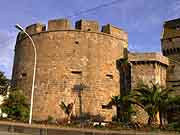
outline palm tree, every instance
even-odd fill
[[[64,112],[67,116],[68,123],[71,123],[71,118],[73,109],[74,103],[70,103],[66,105],[63,101],[62,101],[60,105],[59,105]]]
[[[132,109],[130,105],[130,103],[128,97],[129,96],[124,96],[118,95],[120,96],[114,96],[112,97],[110,102],[108,103],[111,105],[115,105],[116,107],[116,109],[117,119],[123,122],[127,122],[129,119],[132,113],[134,113],[134,111],[132,111]]]
[[[164,111],[165,107],[167,107],[167,103],[168,105],[170,100],[169,95],[172,91],[171,89],[163,88],[157,84],[151,83],[152,84],[151,86],[149,85],[142,84],[136,89],[135,90],[131,97],[132,97],[131,102],[132,103],[136,104],[142,108],[146,111],[149,117],[148,122],[149,125],[153,126],[157,121],[157,115],[159,111],[160,113],[160,121],[162,125],[162,114]]]
[[[116,107],[116,112],[117,118],[120,118],[121,114],[121,110],[120,112],[121,108],[121,105],[123,101],[123,97],[121,96],[114,96],[110,99],[112,100],[108,103],[111,105],[115,105]]]
[[[0,95],[5,96],[7,93],[9,85],[9,80],[5,77],[3,72],[0,71]]]

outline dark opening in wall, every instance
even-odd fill
[[[21,78],[23,78],[27,76],[27,73],[21,73]]]
[[[177,52],[180,52],[180,48],[177,48]]]
[[[171,42],[172,42],[172,38],[169,38],[168,41]]]
[[[75,44],[79,44],[79,41],[75,41]]]
[[[175,84],[177,85],[172,85],[172,87],[180,87],[180,84]]]
[[[87,31],[91,31],[90,27]]]
[[[112,109],[112,105],[102,105],[102,109]]]
[[[176,30],[180,30],[180,25],[177,25],[176,28]]]
[[[82,71],[71,71],[72,74],[82,74]]]
[[[113,75],[111,74],[106,74],[106,78],[107,78],[112,80],[113,79]]]
[[[163,51],[163,55],[166,55],[166,51],[164,49]]]

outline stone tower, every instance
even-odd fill
[[[116,60],[124,58],[124,51],[128,44],[127,33],[120,29],[110,25],[110,24],[103,26],[101,32],[99,25],[96,21],[91,21],[83,20],[77,21],[74,28],[71,27],[71,23],[65,19],[58,19],[48,21],[48,28],[42,24],[34,24],[25,28],[34,41],[37,49],[37,63],[34,98],[33,115],[33,119],[38,120],[46,120],[50,116],[59,119],[64,118],[65,115],[59,106],[59,104],[62,100],[66,104],[74,102],[74,106],[73,115],[78,117],[83,115],[98,116],[104,118],[104,120],[111,120],[113,115],[115,114],[115,108],[108,107],[107,105],[113,95],[120,95],[119,71],[117,70]],[[16,43],[15,50],[14,64],[13,69],[12,86],[21,88],[30,101],[31,90],[33,70],[34,52],[30,41],[23,33],[19,33]]]
[[[168,58],[167,58],[163,56],[159,53],[155,53],[151,52],[153,53],[129,53],[128,58],[132,65],[131,70],[131,84],[132,90],[133,90],[138,87],[139,83],[142,82],[145,84],[147,84],[151,85],[151,82],[156,83],[157,83],[161,86],[166,86],[166,73],[169,63]],[[140,123],[144,124],[148,123],[148,114],[140,107],[135,105],[134,108],[136,111],[136,121],[138,121]]]
[[[170,62],[170,66],[168,67],[167,74],[167,86],[171,87],[176,90],[176,93],[174,94],[180,95],[180,19],[174,19],[176,20],[171,20],[164,23],[164,28],[162,34],[161,40],[161,44],[163,55],[168,57]]]

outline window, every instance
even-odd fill
[[[112,80],[113,79],[113,75],[111,74],[106,74],[106,78],[107,78]]]
[[[112,105],[102,105],[102,109],[112,109]]]
[[[79,41],[75,41],[75,44],[79,44]]]
[[[177,25],[176,28],[176,30],[180,30],[180,25]]]
[[[26,73],[22,73],[21,75],[22,77],[26,77],[28,75]]]
[[[82,74],[82,71],[71,71],[72,74]]]

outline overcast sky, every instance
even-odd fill
[[[141,52],[143,51],[156,52],[160,51],[160,38],[162,27],[164,21],[174,19],[180,17],[180,0],[120,0],[114,4],[100,8],[90,12],[85,13],[69,19],[74,23],[77,20],[81,19],[85,19],[96,20],[102,25],[109,23],[116,26],[121,28],[128,32],[129,38],[129,51],[136,51]],[[82,11],[96,7],[102,4],[110,3],[115,0],[0,0],[0,15],[1,19],[0,24],[0,71],[3,71],[10,79],[11,77],[12,66],[13,62],[14,48],[17,32],[13,25],[17,23],[24,27],[30,24],[38,22],[47,23],[48,19],[62,18],[73,15]]]

